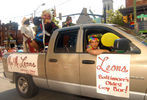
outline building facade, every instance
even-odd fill
[[[110,10],[112,9],[113,11],[113,0],[103,0],[103,9]]]
[[[136,12],[137,20],[138,28],[139,32],[143,32],[147,33],[147,0],[136,0]],[[123,14],[124,18],[123,16],[124,21],[129,27],[134,28],[134,4],[133,6],[134,0],[126,0],[126,8],[118,10]]]
[[[136,0],[136,14],[138,15],[143,14],[147,14],[147,0]],[[135,0],[126,0],[126,8],[122,9],[120,9],[120,12],[124,15],[129,15],[131,12],[133,15],[133,1]]]
[[[104,23],[106,23],[106,19],[108,18],[108,13],[106,13],[107,11],[112,10],[113,10],[113,0],[102,0],[103,4],[103,13],[104,19]]]
[[[136,6],[146,5],[147,4],[147,0],[136,0]],[[135,0],[126,0],[126,8],[131,7],[133,7],[133,1]]]
[[[11,45],[9,44],[13,44],[12,43],[16,45],[21,45],[23,41],[23,38],[21,33],[20,30],[12,30],[8,24],[0,24],[0,46],[3,46],[7,48]]]

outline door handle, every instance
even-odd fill
[[[57,62],[57,59],[49,59],[49,62]]]
[[[82,60],[82,63],[85,64],[95,64],[95,61],[91,60]]]
[[[130,76],[130,79],[142,80],[144,80],[144,77],[132,76]]]

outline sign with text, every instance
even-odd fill
[[[33,75],[38,76],[38,65],[37,67],[38,55],[36,54],[10,54],[7,59],[8,69],[8,71],[13,72],[18,72],[22,73],[29,74]]]
[[[129,98],[129,84],[130,78],[129,80],[130,70],[130,55],[113,54],[102,54],[97,56],[96,75],[97,85],[97,93],[100,93],[115,96],[120,97]]]

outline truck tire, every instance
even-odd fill
[[[21,75],[16,75],[15,86],[16,84],[16,89],[20,96],[24,97],[25,98],[30,98],[36,95],[37,94],[39,89],[38,88],[34,83],[31,76]]]

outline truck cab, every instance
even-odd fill
[[[88,44],[88,35],[93,34],[98,34],[102,35],[108,32],[114,33],[116,35],[127,40],[129,43],[129,49],[126,51],[122,53],[112,52],[114,53],[106,53],[108,54],[119,55],[117,54],[124,55],[129,55],[131,56],[130,65],[130,95],[129,99],[136,100],[136,96],[142,100],[146,95],[147,85],[146,87],[147,81],[146,69],[147,63],[147,49],[145,45],[144,45],[132,35],[128,34],[128,32],[124,29],[120,27],[114,25],[100,24],[87,24],[85,25],[81,25],[64,28],[56,30],[51,37],[50,42],[49,40],[48,48],[46,53],[16,53],[16,55],[29,55],[27,56],[37,55],[37,73],[39,74],[34,75],[17,71],[9,71],[8,64],[8,60],[7,58],[12,54],[8,54],[3,57],[4,72],[6,77],[13,81],[12,82],[16,83],[16,87],[20,95],[24,97],[30,97],[27,92],[24,92],[19,89],[19,82],[20,76],[23,81],[23,77],[27,79],[32,81],[32,83],[28,83],[28,88],[26,89],[30,90],[29,85],[29,84],[33,84],[34,87],[41,87],[53,90],[60,91],[73,94],[85,96],[96,98],[104,99],[111,98],[107,95],[103,95],[96,92],[96,64],[97,56],[92,55],[86,52],[86,47]],[[101,44],[100,48],[105,49],[111,50]],[[33,92],[35,93],[30,96],[32,96],[37,92]],[[34,91],[38,90],[35,88]],[[113,99],[116,97],[111,97]]]

